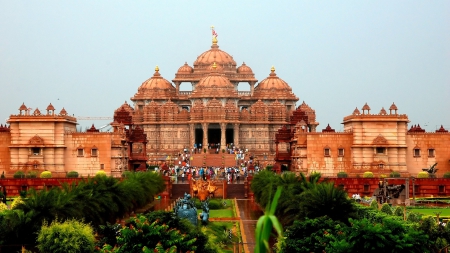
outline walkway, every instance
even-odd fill
[[[253,200],[245,199],[235,200],[236,209],[238,217],[240,220],[240,227],[242,238],[242,242],[244,246],[244,253],[250,253],[254,252],[255,242],[255,233],[257,221],[259,217],[263,215],[263,213],[258,205]]]

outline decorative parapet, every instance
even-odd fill
[[[382,117],[388,119],[395,119],[403,121],[408,121],[408,116],[405,114],[354,114],[356,115],[351,115],[344,117],[344,122],[356,119],[359,119],[364,120],[376,117]]]

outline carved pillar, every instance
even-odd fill
[[[249,82],[250,86],[250,90],[251,96],[253,96],[254,90],[254,88],[255,82]]]
[[[174,82],[176,86],[176,91],[177,95],[179,95],[179,91],[180,83],[182,82],[177,82],[179,81],[175,82]]]
[[[233,130],[234,130],[233,136],[234,138],[234,146],[238,147],[239,145],[239,129],[240,125],[239,123],[235,123],[234,126]]]
[[[208,127],[209,123],[202,123],[203,135],[203,140],[202,149],[206,148],[207,150],[208,148]]]
[[[194,146],[195,140],[195,125],[193,124],[189,124],[189,135],[190,133],[189,138],[190,136],[189,141],[190,149]]]
[[[226,127],[227,123],[220,123],[221,131],[221,136],[220,149],[220,153],[222,149],[226,149]]]

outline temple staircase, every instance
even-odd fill
[[[237,199],[245,199],[245,187],[243,183],[232,183],[227,185],[227,198],[230,199],[236,198]]]
[[[235,154],[227,154],[223,153],[217,154],[201,153],[203,154],[193,154],[193,158],[191,161],[191,166],[201,167],[202,166],[206,166],[227,167],[231,167],[236,166]]]

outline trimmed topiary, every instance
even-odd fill
[[[393,214],[396,216],[403,216],[404,214],[404,212],[403,207],[399,206],[397,206],[394,211]]]
[[[267,170],[272,170],[273,166],[274,165],[268,165],[264,168]]]
[[[37,175],[38,173],[34,171],[30,171],[26,176],[28,178],[37,178]]]
[[[23,171],[19,170],[20,171],[15,172],[13,176],[13,178],[25,178],[25,173]]]
[[[429,178],[429,173],[428,173],[424,171],[420,172],[419,172],[417,176],[417,178]]]
[[[390,173],[390,177],[393,178],[399,178],[401,176],[399,172],[395,171],[393,171]]]
[[[106,176],[106,172],[104,170],[100,170],[96,172],[96,176]]]
[[[51,178],[52,177],[52,173],[49,171],[44,171],[40,174],[40,178]]]
[[[349,175],[345,172],[338,172],[337,175],[338,178],[347,178],[348,176]]]
[[[445,174],[444,172],[443,178],[450,178],[450,172],[446,172]]]
[[[407,221],[413,222],[417,222],[421,221],[421,215],[417,213],[412,212],[408,212],[407,215]]]
[[[371,204],[370,202],[370,207],[375,210],[378,210],[378,204],[377,200],[372,200]]]
[[[62,223],[55,221],[49,225],[45,223],[42,226],[37,238],[37,247],[40,252],[73,252],[88,253],[94,252],[95,242],[94,232],[91,226],[76,220],[68,220]]]
[[[67,173],[66,177],[69,178],[78,178],[79,174],[77,171],[71,171]]]
[[[374,176],[372,172],[368,171],[366,171],[365,173],[364,171],[363,178],[373,178]]]
[[[382,212],[389,215],[393,215],[393,212],[391,206],[387,203],[383,203],[380,209],[381,213]]]

